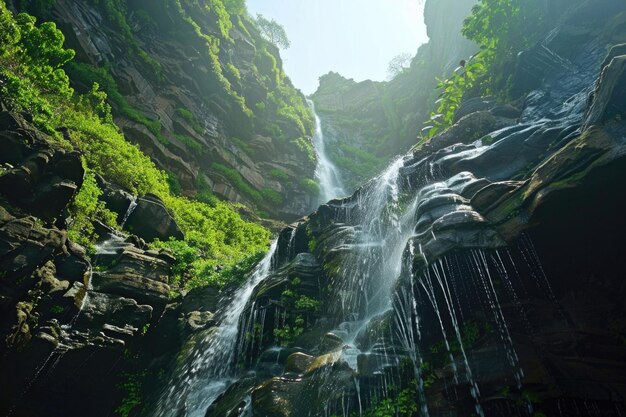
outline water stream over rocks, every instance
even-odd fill
[[[591,91],[602,87],[594,84],[604,52],[592,42],[568,61],[560,60],[542,89],[531,92],[518,113],[491,105],[462,119],[438,140],[395,160],[383,173],[346,198],[330,200],[310,216],[282,231],[268,254],[243,285],[221,306],[218,325],[198,335],[179,361],[177,371],[159,404],[157,417],[278,416],[362,416],[367,409],[408,398],[403,406],[423,416],[464,415],[493,416],[493,398],[505,398],[510,415],[531,416],[534,406],[533,398],[525,393],[526,373],[518,351],[519,340],[528,340],[533,329],[532,312],[520,301],[531,293],[555,311],[561,311],[531,241],[524,233],[548,195],[579,180],[575,174],[590,167],[602,166],[602,153],[626,148],[623,123],[604,128],[611,141],[585,129]],[[317,150],[320,161],[318,175],[324,199],[342,195],[341,183],[326,156],[318,118]],[[475,139],[462,136],[478,117],[484,122]],[[453,408],[460,414],[445,414]]]

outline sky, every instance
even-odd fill
[[[295,86],[307,94],[311,94],[317,89],[319,77],[331,71],[339,72],[343,76],[360,81],[367,79],[382,81],[388,77],[387,69],[389,61],[398,54],[407,53],[414,56],[419,46],[427,41],[426,29],[423,23],[423,3],[419,0],[247,0],[247,6],[250,14],[255,17],[258,12],[268,19],[274,19],[285,28],[291,44],[289,49],[281,51],[285,69]]]

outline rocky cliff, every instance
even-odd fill
[[[293,87],[283,71],[278,49],[264,39],[240,2],[205,1],[161,1],[149,7],[134,1],[97,1],[81,2],[58,0],[47,6],[34,2],[12,2],[18,11],[26,10],[42,21],[53,20],[65,34],[66,46],[76,51],[77,59],[67,69],[74,87],[86,92],[95,81],[105,90],[114,109],[116,122],[126,136],[154,160],[158,167],[168,172],[173,188],[186,195],[198,195],[205,199],[212,193],[223,199],[243,203],[263,214],[281,218],[293,219],[305,214],[315,199],[300,188],[300,180],[314,177],[315,162],[310,139],[314,128],[312,117],[301,93]]]
[[[327,142],[334,141],[332,159],[341,170],[346,181],[353,190],[364,181],[376,174],[396,155],[407,151],[416,141],[417,136],[434,105],[436,94],[437,79],[447,75],[458,66],[460,61],[477,52],[479,48],[460,34],[463,21],[470,13],[475,0],[452,1],[429,1],[425,2],[424,20],[428,30],[429,41],[421,46],[409,66],[388,82],[354,81],[332,72],[321,77],[319,87],[312,97],[323,123],[323,128]]]
[[[0,296],[2,348],[0,363],[0,413],[17,416],[61,415],[66,416],[364,416],[622,416],[626,411],[626,318],[623,250],[626,168],[626,8],[619,0],[583,0],[570,6],[539,46],[559,60],[519,60],[515,69],[529,74],[534,86],[515,106],[474,98],[462,107],[466,113],[449,129],[395,161],[378,177],[366,183],[348,198],[329,202],[282,231],[269,252],[239,288],[198,288],[183,296],[170,293],[168,283],[176,260],[168,250],[147,249],[140,236],[111,235],[92,255],[67,239],[63,211],[84,180],[79,155],[56,145],[22,116],[7,112],[0,113],[0,268]],[[136,233],[177,232],[153,196],[144,197],[135,210],[150,211],[163,227],[145,229],[121,190],[103,184],[108,206],[136,224]]]

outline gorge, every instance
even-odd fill
[[[408,69],[389,82],[354,82],[334,73],[322,77],[318,91],[307,101],[284,79],[272,88],[258,70],[241,75],[245,107],[260,90],[271,95],[276,87],[295,104],[300,123],[279,108],[271,115],[255,106],[250,120],[275,117],[283,133],[277,136],[254,123],[240,127],[234,113],[217,109],[239,101],[214,91],[204,133],[192,136],[206,142],[206,131],[216,130],[201,157],[177,156],[192,168],[179,196],[162,189],[174,159],[157,152],[158,135],[144,143],[135,132],[127,136],[140,147],[126,148],[121,140],[110,145],[125,158],[114,160],[100,148],[116,131],[96,136],[115,120],[123,133],[145,130],[121,111],[91,130],[62,112],[63,126],[44,119],[9,88],[0,89],[0,335],[0,416],[306,417],[621,416],[626,413],[626,284],[623,278],[626,198],[620,193],[626,182],[626,5],[620,0],[536,1],[529,15],[510,13],[506,28],[541,26],[534,40],[502,61],[475,53],[479,47],[459,35],[472,27],[462,19],[496,10],[524,10],[523,2],[491,0],[461,2],[449,18],[449,34],[441,26],[453,0],[426,1],[430,38]],[[171,137],[190,121],[174,110],[176,100],[200,100],[189,109],[202,109],[203,92],[175,92],[174,75],[199,85],[197,69],[169,69],[177,59],[163,59],[166,77],[148,100],[147,88],[132,93],[162,114],[162,136]],[[99,3],[55,1],[50,13],[65,32],[74,31],[78,44],[120,41],[104,26],[84,38],[76,28],[102,17]],[[243,22],[224,56],[272,49],[229,1],[230,22]],[[162,2],[168,12],[183,11],[213,31],[217,2]],[[236,196],[217,192],[215,177],[234,186],[238,178],[258,192],[270,187],[283,197],[248,201],[241,184]],[[11,51],[0,50],[6,72],[0,73],[1,86],[13,85]],[[0,29],[26,25],[1,3]],[[212,199],[201,200],[196,176],[206,175]],[[137,47],[153,52],[159,42],[172,42],[171,32]],[[430,71],[447,78],[438,97]],[[127,18],[142,21],[135,2],[128,2]],[[127,181],[121,160],[132,158],[133,176]],[[497,74],[476,76],[478,64],[498,69]],[[76,99],[77,113],[89,99],[98,106],[97,94]],[[241,141],[230,140],[239,133],[253,150],[244,157]],[[11,9],[34,8],[30,2],[14,2]],[[123,71],[142,74],[133,60]],[[86,212],[90,226],[75,227]],[[301,134],[309,152],[297,146]],[[454,95],[459,84],[465,86],[459,99]],[[231,62],[248,62],[243,54]]]

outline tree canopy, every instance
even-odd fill
[[[290,48],[290,42],[287,36],[285,29],[277,22],[273,19],[269,20],[260,14],[257,14],[256,22],[260,30],[262,35],[270,42],[284,49]]]

